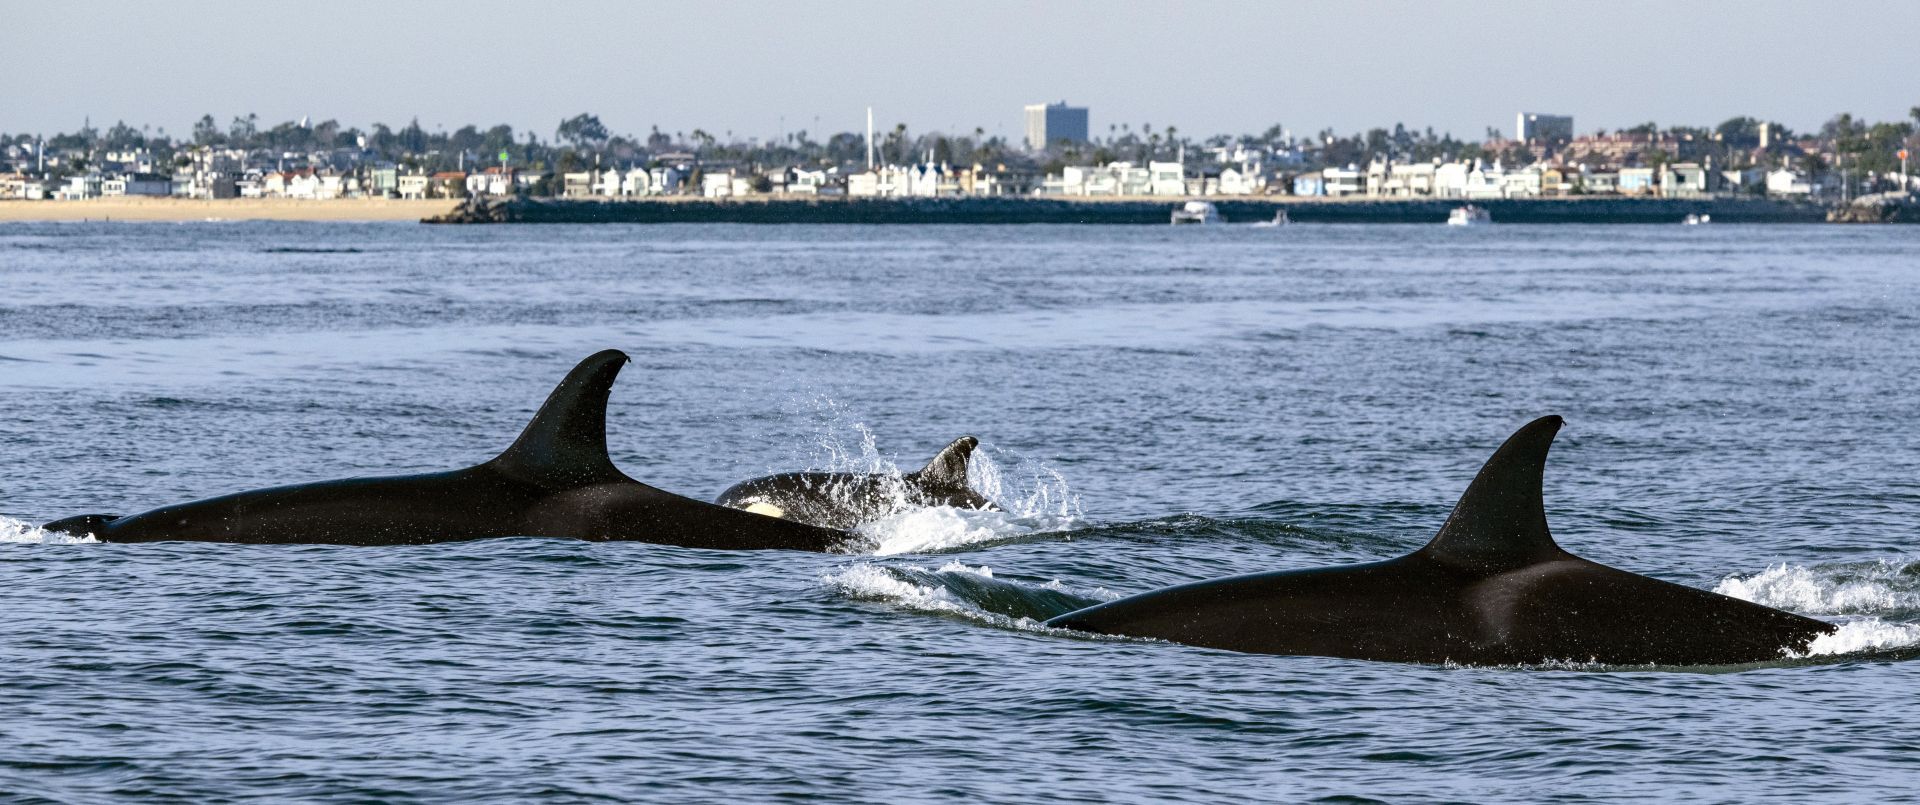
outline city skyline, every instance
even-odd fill
[[[1920,73],[1920,52],[1863,46],[1837,31],[1830,46],[1792,13],[1759,13],[1753,3],[1703,3],[1682,14],[1636,0],[1615,4],[1603,23],[1575,22],[1519,4],[1200,5],[1169,19],[1155,7],[986,5],[968,11],[869,4],[830,14],[744,3],[713,8],[643,8],[592,2],[569,4],[566,25],[547,24],[497,4],[337,4],[320,21],[307,11],[190,0],[165,7],[109,3],[70,8],[27,6],[7,12],[22,30],[121,30],[109,52],[76,60],[68,37],[28,37],[19,44],[0,132],[55,132],[124,121],[184,136],[199,116],[335,119],[352,126],[421,124],[431,130],[498,121],[548,137],[560,119],[591,110],[616,134],[705,129],[741,140],[806,130],[812,136],[862,129],[869,105],[879,126],[1021,138],[1024,106],[1061,100],[1091,109],[1090,134],[1103,137],[1117,124],[1175,126],[1192,135],[1252,133],[1279,122],[1300,135],[1328,128],[1344,134],[1397,122],[1477,140],[1490,128],[1509,130],[1516,110],[1539,108],[1574,116],[1582,133],[1644,124],[1707,126],[1746,113],[1805,131],[1843,110],[1868,119],[1901,119],[1916,101],[1904,76]],[[1911,3],[1855,5],[1852,15],[1895,31],[1920,18]]]

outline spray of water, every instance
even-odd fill
[[[1889,650],[1920,645],[1920,625],[1896,620],[1920,613],[1920,563],[1902,560],[1805,566],[1785,565],[1771,566],[1753,575],[1728,577],[1717,585],[1714,592],[1768,606],[1830,618],[1838,628],[1836,632],[1816,638],[1799,657],[1840,655]]]
[[[96,543],[98,540],[91,536],[78,536],[57,532],[49,532],[29,523],[0,515],[0,543],[51,544],[65,544]]]
[[[926,458],[900,459],[882,453],[874,430],[829,399],[814,399],[808,408],[817,421],[808,450],[812,455],[799,460],[810,471],[874,476],[878,485],[825,490],[833,496],[860,494],[879,498],[881,516],[854,529],[860,539],[843,548],[850,553],[892,554],[952,550],[1070,528],[1082,518],[1081,503],[1061,474],[1043,463],[984,443],[973,452],[968,471],[970,488],[994,503],[998,511],[924,504],[906,481],[906,474],[919,470]],[[846,500],[842,503],[873,505],[871,500]]]

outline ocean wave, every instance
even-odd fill
[[[65,544],[98,543],[92,535],[76,536],[60,532],[50,532],[26,522],[0,515],[0,543],[47,544]]]

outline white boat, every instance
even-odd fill
[[[1711,223],[1711,218],[1710,214],[1687,214],[1683,220],[1683,225],[1699,225]]]
[[[1188,224],[1220,224],[1225,222],[1212,203],[1203,201],[1190,201],[1172,212],[1171,223],[1175,225]]]
[[[1252,225],[1255,227],[1276,227],[1290,225],[1290,220],[1287,213],[1284,209],[1276,211],[1272,220],[1268,221],[1257,222]]]
[[[1450,214],[1447,224],[1451,226],[1462,226],[1483,225],[1491,223],[1490,215],[1486,210],[1475,205],[1468,204],[1464,206],[1453,209]]]

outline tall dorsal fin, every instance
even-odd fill
[[[1542,495],[1544,467],[1549,448],[1563,421],[1559,416],[1545,416],[1526,425],[1509,438],[1483,466],[1435,537],[1415,555],[1488,572],[1503,571],[1565,556],[1550,535]]]
[[[557,386],[515,442],[489,464],[495,468],[525,480],[554,485],[576,485],[624,477],[612,463],[606,445],[606,410],[611,387],[622,367],[629,361],[627,354],[611,349],[592,355],[577,365]]]
[[[972,453],[979,443],[974,436],[963,436],[946,446],[923,468],[912,475],[913,480],[926,487],[940,489],[967,488],[968,463]]]

